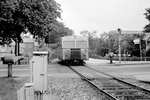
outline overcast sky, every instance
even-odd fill
[[[96,30],[98,31],[98,33],[108,32],[112,30],[116,30],[119,28],[121,28],[123,30],[135,30],[142,31],[144,26],[147,24],[148,24],[148,22],[145,18],[145,15],[142,15],[145,13],[145,9],[148,8],[150,8],[150,0],[56,0],[56,2],[60,4],[63,12],[62,13],[62,20],[67,27],[74,30],[75,33],[78,34],[82,31],[87,30],[91,31]]]

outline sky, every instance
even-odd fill
[[[146,19],[144,13],[147,11],[144,9],[150,8],[150,0],[57,0],[55,1],[61,5],[62,13],[62,20],[61,20],[64,24],[75,32],[75,34],[79,34],[81,31],[85,31],[86,30],[91,31],[95,30],[99,32],[97,33],[102,33],[111,31],[112,30],[117,30],[119,27],[121,30],[142,31],[144,27],[144,26],[148,24],[148,20]]]

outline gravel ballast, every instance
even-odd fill
[[[101,98],[100,94],[97,93],[90,85],[83,81],[79,78],[48,78],[48,90],[47,94],[58,96],[60,99],[61,100],[100,100],[100,96]]]

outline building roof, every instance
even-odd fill
[[[88,38],[83,36],[64,36],[63,38],[62,36],[62,41],[76,41],[74,40],[79,41],[88,41]]]

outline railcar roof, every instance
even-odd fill
[[[83,40],[87,41],[89,39],[87,37],[79,36],[66,36],[62,37],[63,42],[65,40],[69,41],[67,40]]]

